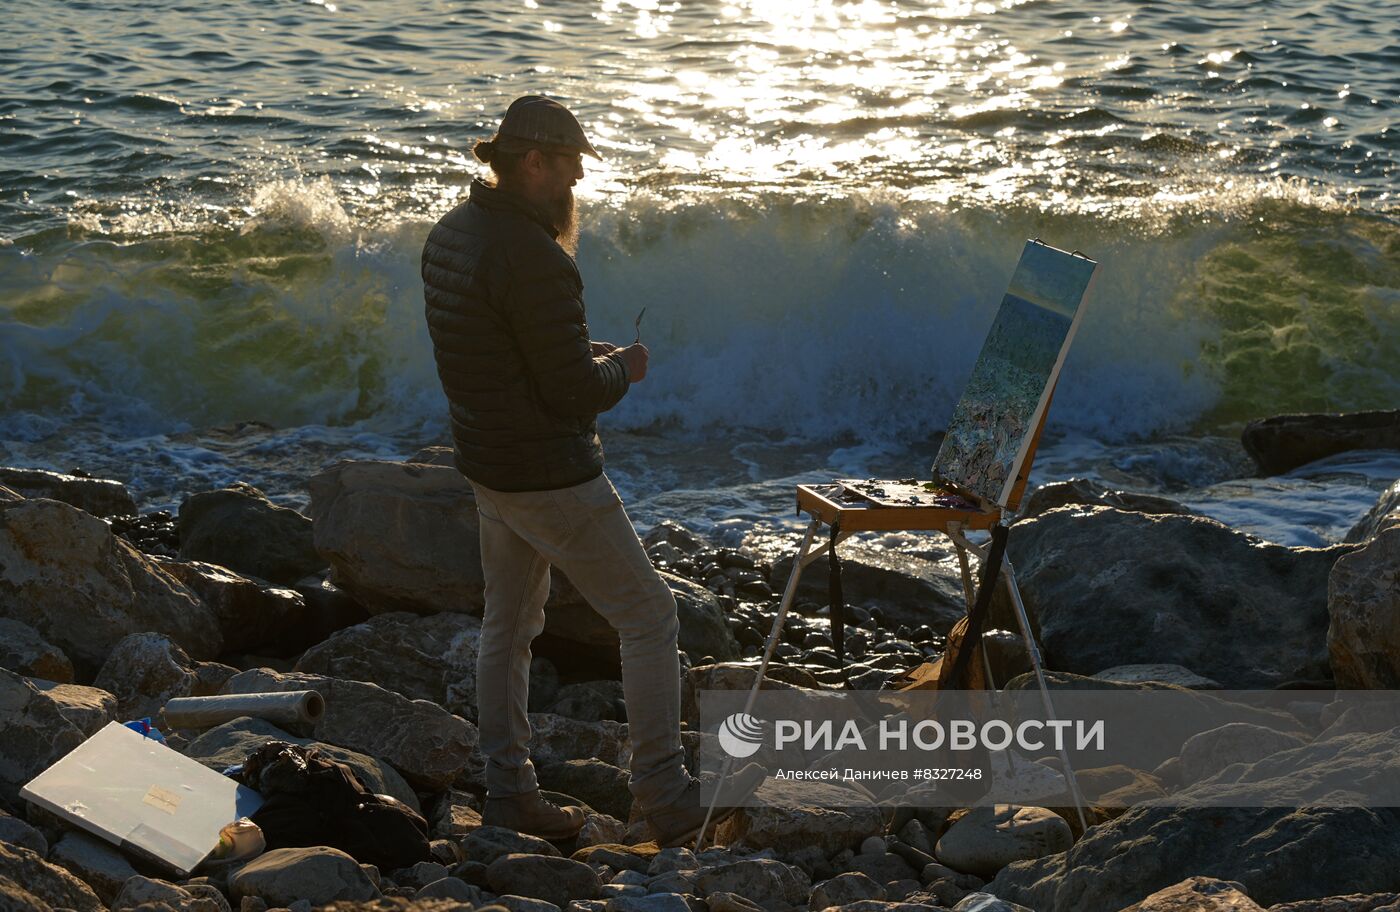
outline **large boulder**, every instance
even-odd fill
[[[164,636],[156,633],[137,633],[124,638],[116,645],[96,676],[94,686],[112,694],[117,698],[119,715],[126,719],[154,718],[170,699],[191,696],[200,682],[193,663],[180,647]]]
[[[480,613],[484,602],[477,507],[470,485],[455,468],[408,463],[366,461],[337,463],[309,480],[315,548],[333,568],[333,580],[374,613],[399,611]]]
[[[1152,703],[1152,725],[1133,725],[1134,736],[1129,743],[1114,742],[1113,759],[1141,770],[1154,768],[1163,762],[1178,757],[1184,745],[1193,737],[1237,722],[1293,735],[1301,734],[1302,724],[1297,717],[1281,709],[1224,699],[1216,692],[1151,681],[1131,683],[1075,675],[1048,670],[1044,675],[1047,688],[1054,693],[1064,691],[1077,695],[1058,703],[1059,707],[1074,705],[1081,712],[1100,712],[1108,715],[1110,725],[1137,700],[1136,694],[1143,694],[1139,706]],[[1035,674],[1028,673],[1012,679],[1005,686],[1006,691],[1034,691],[1040,686]],[[1105,692],[1104,702],[1095,702],[1085,692]]]
[[[1132,513],[1104,507],[1065,507],[1013,526],[1008,546],[1026,604],[1039,627],[1048,666],[1084,676],[1121,664],[1176,663],[1232,689],[1270,688],[1290,680],[1327,679],[1327,577],[1337,559],[1354,547],[1290,548],[1263,542],[1205,517]]]
[[[808,847],[815,847],[828,858],[845,849],[857,849],[865,839],[882,834],[886,821],[884,811],[871,802],[867,794],[835,782],[775,780],[770,778],[759,787],[750,806],[741,807],[718,827],[716,840],[721,844],[741,844],[756,849],[771,849],[784,856]]]
[[[1375,449],[1400,450],[1400,411],[1372,411],[1344,414],[1300,414],[1282,415],[1249,422],[1242,433],[1242,444],[1258,465],[1262,475],[1276,475],[1329,456],[1352,450]]]
[[[323,846],[319,847],[274,849],[256,858],[237,871],[229,880],[230,897],[237,901],[245,897],[257,897],[270,906],[286,906],[303,899],[317,907],[339,900],[369,900],[379,895],[378,889],[354,858],[339,850]]]
[[[0,887],[13,886],[55,909],[70,909],[76,912],[102,912],[106,908],[94,891],[81,880],[58,865],[51,864],[27,848],[0,842]],[[9,889],[0,889],[0,900],[12,897],[19,901],[24,898]],[[23,909],[31,908],[18,902],[5,908]]]
[[[1191,877],[1154,893],[1121,912],[1264,912],[1263,908],[1238,889],[1238,883],[1205,877]]]
[[[1366,546],[1337,560],[1329,577],[1328,598],[1329,623],[1327,639],[1331,667],[1339,689],[1400,689],[1400,528],[1391,527],[1375,536]]]
[[[1372,538],[1382,530],[1400,525],[1400,481],[1396,481],[1380,495],[1376,503],[1348,533],[1344,540],[1348,542],[1363,542]]]
[[[296,589],[270,587],[218,565],[201,561],[159,560],[159,566],[193,590],[216,617],[224,640],[223,651],[228,654],[253,653],[278,657],[296,655],[342,628],[360,622],[369,615],[349,597],[331,598],[310,598]],[[308,587],[307,592],[317,593],[317,589]]]
[[[62,650],[43,639],[32,626],[16,620],[0,617],[0,667],[28,677],[36,677],[60,683],[72,682],[74,675],[72,663]]]
[[[314,739],[349,748],[387,761],[416,787],[431,791],[441,791],[463,776],[469,781],[484,782],[484,756],[480,752],[476,726],[428,701],[410,699],[370,683],[298,673],[283,674],[267,669],[252,669],[229,678],[221,692],[228,694],[317,690],[325,701],[325,711],[309,732]]]
[[[46,640],[62,649],[74,662],[80,680],[90,680],[115,645],[128,634],[149,631],[166,634],[196,659],[214,658],[223,648],[217,618],[188,588],[113,533],[106,522],[58,500],[33,499],[0,503],[0,592],[0,615],[28,624]]]
[[[412,699],[430,700],[467,719],[476,720],[476,673],[481,627],[478,618],[451,612],[426,617],[409,612],[382,614],[338,632],[305,652],[296,664],[295,671],[374,683]]]
[[[1060,507],[1074,505],[1107,506],[1122,510],[1147,514],[1192,514],[1191,510],[1182,504],[1161,496],[1116,490],[1089,479],[1076,478],[1041,485],[1028,497],[1021,511],[1020,518],[1027,519]]]
[[[987,878],[1013,862],[1040,858],[1068,850],[1073,840],[1070,824],[1064,818],[1044,808],[1000,804],[973,808],[949,827],[936,844],[935,855],[939,862],[957,871]]]
[[[1261,725],[1241,722],[1227,724],[1195,735],[1184,743],[1180,756],[1180,774],[1183,782],[1192,783],[1202,781],[1236,763],[1252,763],[1277,753],[1307,744],[1307,740],[1298,734],[1278,731]]]
[[[40,498],[62,501],[97,517],[131,516],[137,513],[137,505],[125,485],[113,480],[83,477],[36,469],[0,467],[0,484],[26,498]]]
[[[414,791],[392,766],[378,758],[340,746],[293,735],[262,719],[243,717],[208,730],[188,744],[182,752],[187,756],[217,771],[242,763],[258,748],[270,741],[283,741],[316,748],[331,759],[349,766],[361,782],[373,793],[391,795],[416,811],[420,810],[419,799]]]
[[[224,489],[202,492],[187,497],[180,505],[177,524],[181,560],[209,562],[277,584],[289,585],[326,567],[314,549],[311,521],[295,510],[275,505],[257,488],[240,483]]]
[[[492,889],[499,894],[517,895],[546,900],[562,908],[575,899],[591,899],[599,896],[600,886],[598,875],[587,863],[545,854],[513,854],[505,855],[491,862],[487,870],[487,879]]]
[[[1378,800],[1393,804],[1400,764],[1395,746],[1400,728],[1382,732],[1352,732],[1281,753],[1252,764],[1234,766],[1205,782],[1193,784],[1173,795],[1172,806],[1140,805],[1092,829],[1067,852],[1009,866],[988,886],[989,892],[1044,912],[1115,912],[1153,892],[1195,875],[1238,881],[1253,901],[1267,905],[1354,891],[1393,891],[1400,888],[1400,869],[1386,861],[1400,852],[1400,814],[1392,807],[1355,806],[1379,799],[1361,790],[1389,784],[1389,796]]]
[[[706,588],[675,574],[660,570],[660,577],[667,583],[676,599],[679,624],[678,645],[693,662],[708,656],[720,662],[739,658],[739,646],[729,629],[717,597]],[[546,612],[545,635],[587,647],[591,651],[604,650],[610,658],[618,655],[620,641],[614,628],[587,603],[562,574],[556,574]]]
[[[14,806],[20,788],[114,719],[117,704],[114,697],[94,688],[34,681],[0,668],[0,799]]]

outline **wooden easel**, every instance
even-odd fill
[[[1004,540],[1006,516],[1015,514],[1022,499],[1058,380],[1055,372],[1029,444],[1015,466],[1015,476],[1004,508],[959,489],[963,506],[934,505],[938,497],[888,498],[861,495],[861,485],[840,481],[824,485],[798,485],[796,489],[797,511],[811,517],[798,551],[743,711],[751,713],[804,569],[824,553],[833,555],[832,583],[839,588],[839,569],[834,557],[834,547],[857,532],[882,531],[932,532],[945,534],[956,549],[969,616],[979,598],[990,599],[990,592],[979,593],[973,583],[968,553],[985,563],[991,555],[997,557],[999,566],[990,566],[991,576],[984,576],[984,586],[994,587],[999,579],[1005,579],[1048,719],[1057,718],[1044,674],[1041,653],[1035,640],[1011,563],[1001,549],[973,543],[965,534],[974,531],[993,531]],[[1083,833],[1087,828],[1083,799],[1067,753],[1061,746],[1059,755]],[[936,665],[926,663],[908,672],[903,690],[928,689],[937,682]],[[833,643],[840,659],[843,624],[838,597],[832,604]],[[989,690],[996,694],[996,686],[980,635],[976,644],[981,656]],[[694,847],[699,852],[720,791],[717,787]],[[817,541],[817,532],[825,525],[831,533],[826,543]],[[721,784],[732,770],[732,760],[726,760],[720,778]]]

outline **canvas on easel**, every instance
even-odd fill
[[[1025,464],[1081,316],[1080,304],[1095,273],[1096,262],[1028,240],[972,373],[953,415],[933,467],[934,480],[1006,509],[1017,479],[1016,467]]]

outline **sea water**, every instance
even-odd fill
[[[794,529],[792,484],[842,475],[925,476],[1026,237],[1086,253],[1103,264],[1054,400],[1033,482],[1078,476],[1167,495],[1261,537],[1302,546],[1338,540],[1400,471],[1396,454],[1354,453],[1274,479],[1257,479],[1238,442],[1244,422],[1282,412],[1393,408],[1400,400],[1400,230],[1394,184],[1400,147],[1400,16],[1363,0],[1277,0],[1268,4],[1042,0],[907,2],[576,0],[231,0],[209,3],[6,0],[0,52],[0,463],[83,470],[128,482],[146,509],[172,508],[190,492],[245,479],[283,503],[305,504],[307,478],[338,458],[399,458],[447,438],[446,411],[423,318],[419,257],[428,229],[485,170],[469,153],[518,94],[546,92],[574,109],[605,161],[585,159],[579,256],[592,337],[628,344],[640,308],[651,371],[600,423],[612,476],[640,527],[672,517],[734,544]]]

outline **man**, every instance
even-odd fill
[[[484,822],[555,840],[572,838],[585,821],[580,807],[557,807],[541,797],[528,752],[527,700],[531,641],[542,631],[551,565],[560,568],[589,603],[618,631],[632,750],[630,789],[660,844],[677,845],[694,838],[704,818],[699,786],[682,765],[677,609],[671,590],[653,569],[604,469],[595,415],[612,407],[647,373],[648,350],[639,343],[622,348],[589,339],[582,296],[583,285],[572,256],[577,236],[572,186],[583,177],[582,155],[599,157],[574,116],[558,102],[533,94],[512,102],[494,138],[475,144],[474,154],[492,167],[497,182],[473,181],[468,199],[440,219],[425,244],[422,263],[427,317],[439,375],[449,401],[456,465],[472,484],[479,514],[485,602],[477,680],[480,744],[488,759]],[[755,765],[731,778],[733,793],[747,794],[762,780],[763,770]]]

